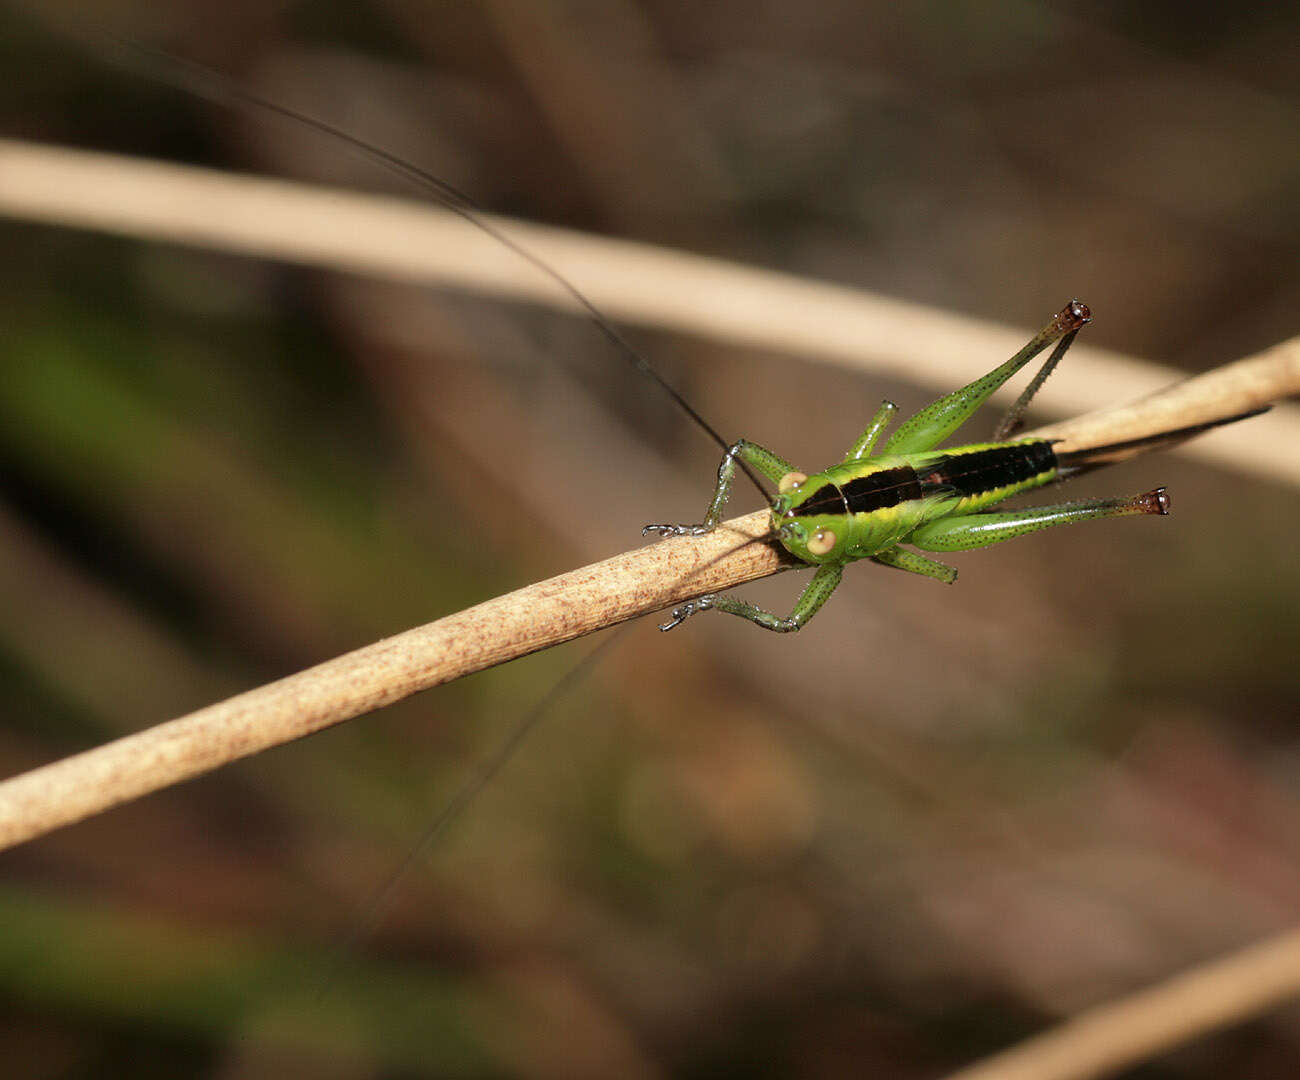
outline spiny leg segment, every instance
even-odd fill
[[[1081,326],[1070,331],[1060,340],[1047,360],[1016,401],[1008,410],[993,432],[990,440],[997,442],[1006,440],[1023,427],[1023,417],[1029,405],[1078,335]],[[1090,320],[1090,315],[1084,315],[1083,322]]]
[[[908,454],[934,449],[962,426],[993,393],[1050,344],[1061,341],[1030,388],[1035,392],[1072,342],[1074,334],[1092,318],[1088,307],[1077,300],[1072,300],[1017,353],[1003,364],[971,383],[937,400],[904,422],[883,447],[886,454]],[[1033,393],[1027,393],[1012,409],[1023,411]]]
[[[1171,504],[1166,488],[1161,487],[1135,496],[1097,499],[1000,512],[987,512],[944,518],[919,527],[908,536],[907,542],[926,551],[960,551],[984,547],[1048,528],[1090,520],[1148,514],[1167,515]]]

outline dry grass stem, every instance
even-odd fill
[[[30,220],[253,255],[412,282],[434,283],[573,310],[573,300],[545,276],[468,222],[429,204],[0,139],[0,213]],[[1025,342],[1026,331],[858,290],[636,243],[605,239],[485,216],[523,246],[561,271],[611,317],[890,375],[945,390],[969,380],[973,358],[1009,357]],[[1163,391],[1178,372],[1080,343],[1036,399],[1037,406],[1060,415],[1077,415]],[[1300,485],[1300,456],[1261,452],[1262,448],[1300,444],[1300,409],[1287,406],[1262,422],[1193,443],[1197,457]],[[1239,375],[1237,401],[1268,402],[1300,391],[1300,341],[1290,341],[1259,357],[1253,388]],[[1210,416],[1237,410],[1234,405],[1211,410]]]
[[[1300,994],[1300,930],[1293,930],[1177,976],[1158,986],[1086,1011],[1049,1032],[949,1076],[946,1080],[1083,1080],[1113,1074],[1208,1033],[1259,1014]]]

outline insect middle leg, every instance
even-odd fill
[[[742,438],[728,448],[719,467],[717,486],[705,517],[701,523],[690,525],[654,524],[643,527],[643,535],[657,534],[662,537],[706,535],[714,530],[719,523],[735,477],[738,458],[774,483],[795,470],[794,466],[765,448]]]

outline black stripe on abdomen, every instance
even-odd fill
[[[975,496],[1023,483],[1056,467],[1056,458],[1048,441],[1040,441],[986,449],[949,456],[919,477],[922,493],[928,493],[940,490],[963,497]]]
[[[876,510],[895,506],[906,500],[920,498],[923,493],[915,470],[908,466],[902,466],[891,469],[886,469],[853,479],[842,486],[849,513],[869,513]]]

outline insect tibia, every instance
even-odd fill
[[[1093,517],[1115,517],[1145,515],[1167,516],[1171,507],[1171,500],[1166,488],[1162,486],[1134,496],[1094,500],[1087,500],[1073,504],[1064,504],[1080,511],[1087,510]]]
[[[1171,508],[1171,499],[1166,488],[1162,486],[1131,497],[1119,497],[1081,502],[1073,505],[1080,509],[1090,507],[1093,517],[1115,517],[1145,515],[1167,516]]]

